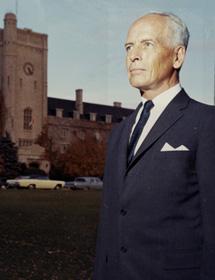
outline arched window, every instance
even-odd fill
[[[25,130],[31,130],[32,128],[32,123],[33,125],[32,120],[32,110],[31,108],[28,108],[24,109],[24,123],[23,121],[24,126],[23,126]]]

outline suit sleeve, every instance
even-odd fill
[[[103,187],[100,212],[99,223],[97,231],[96,250],[96,254],[95,263],[94,267],[93,280],[99,280],[104,279],[105,268],[104,266],[105,262],[106,242],[106,234],[105,228],[107,228],[106,224],[107,220],[106,202],[107,196],[106,198],[107,186],[108,168],[108,161],[110,161],[111,155],[111,141],[114,130],[115,131],[116,127],[115,126],[113,130],[112,130],[108,140],[108,148],[106,156],[106,160],[104,174],[103,183]]]
[[[215,108],[209,107],[210,110],[208,112],[201,120],[201,124],[199,130],[199,138],[197,151],[196,164],[197,173],[200,191],[201,207],[203,230],[203,254],[201,276],[201,280],[215,280]]]
[[[93,280],[98,280],[102,279],[103,268],[105,249],[105,238],[104,233],[105,215],[104,210],[105,212],[104,205],[104,188],[103,186],[103,191],[101,207],[100,212],[99,223],[97,231],[96,248],[96,254],[94,268],[93,276]]]

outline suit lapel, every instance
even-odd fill
[[[131,162],[127,167],[127,171],[132,167],[145,152],[147,150],[160,138],[163,134],[183,116],[183,110],[188,104],[190,100],[189,96],[186,94],[184,90],[180,90],[182,91],[178,94],[176,96],[170,103],[166,108],[154,125],[145,139],[136,154]]]
[[[119,178],[123,178],[127,167],[127,149],[129,141],[129,139],[133,124],[135,123],[136,116],[139,110],[142,105],[142,103],[140,103],[136,109],[127,119],[124,124],[125,124],[120,136],[119,137],[119,143],[120,143],[117,148],[118,150],[117,154],[118,156],[118,165],[119,169],[118,172],[123,176],[119,176]]]

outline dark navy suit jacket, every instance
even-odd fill
[[[100,223],[98,231],[94,280],[215,280],[215,108],[198,102],[192,99],[182,90],[168,105],[147,136],[131,163],[127,167],[127,147],[132,126],[139,108],[130,116],[114,128],[110,137],[105,170],[103,196]],[[161,151],[166,142],[174,148],[185,146],[187,150]]]

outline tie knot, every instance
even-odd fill
[[[152,101],[153,100],[149,100],[145,102],[144,105],[143,111],[149,113],[147,112],[151,112],[150,111],[153,107],[154,105]]]

